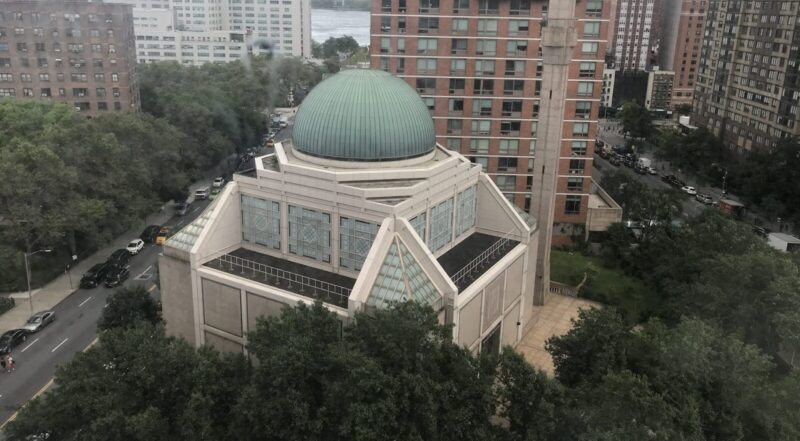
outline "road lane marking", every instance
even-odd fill
[[[79,307],[81,307],[86,303],[93,298],[93,296],[89,296],[89,297],[79,304]]]
[[[152,285],[148,290],[149,293],[151,293],[154,289],[155,291],[156,285]]]
[[[38,341],[39,341],[39,338],[36,338],[34,341],[29,344],[24,348],[19,352],[24,352],[34,344]]]
[[[196,207],[190,212],[192,213],[197,212],[195,211],[199,210],[200,207]]]
[[[64,340],[51,350],[51,353],[54,352],[65,343],[69,340],[69,338],[65,338]]]
[[[152,267],[152,265],[149,266],[144,270],[142,274],[144,274],[148,272]]]
[[[85,347],[82,352],[85,352],[93,346],[98,342],[99,337],[95,337],[94,340]]]
[[[178,226],[180,226],[183,222],[183,220],[182,220],[178,222],[177,225]]]

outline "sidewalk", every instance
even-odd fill
[[[146,217],[146,223],[141,221],[101,249],[72,266],[67,274],[62,274],[41,288],[32,291],[33,312],[51,309],[78,289],[81,275],[96,264],[104,262],[113,251],[126,247],[129,241],[134,238],[138,238],[145,226],[154,224],[163,225],[173,216],[173,209],[174,201],[163,204],[163,211],[152,213]],[[31,315],[31,307],[28,298],[28,291],[9,294],[15,301],[15,307],[0,316],[0,333],[21,327]],[[191,200],[196,189],[208,186],[224,164],[223,163],[206,174],[206,178],[189,186]]]

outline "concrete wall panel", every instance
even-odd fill
[[[459,326],[458,344],[463,346],[470,347],[480,337],[480,315],[482,299],[482,294],[478,294],[459,311],[458,328]]]
[[[503,311],[520,296],[524,277],[523,273],[524,255],[518,258],[509,268],[506,273],[506,284],[504,294]]]
[[[517,340],[517,332],[518,328],[517,323],[519,320],[520,305],[518,302],[505,316],[502,323],[501,346],[512,345],[516,344]]]
[[[242,336],[241,293],[239,289],[206,279],[202,279],[202,295],[205,324],[237,336]]]
[[[204,337],[206,344],[222,352],[236,352],[241,353],[243,350],[243,345],[238,342],[233,341],[208,331],[205,331]]]
[[[485,299],[483,310],[483,331],[486,332],[496,319],[502,314],[503,300],[503,293],[505,273],[503,273],[490,283],[484,291]]]
[[[256,328],[256,319],[261,316],[269,317],[279,315],[283,307],[289,306],[285,303],[274,300],[249,292],[247,292],[247,309],[248,323],[247,332],[253,332]]]
[[[166,331],[168,335],[181,337],[195,346],[195,322],[192,291],[191,272],[188,262],[168,256],[162,255],[158,260],[161,289],[161,297],[163,318],[166,322]]]

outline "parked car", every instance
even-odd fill
[[[111,268],[111,266],[107,263],[99,263],[90,268],[87,272],[83,274],[80,283],[80,288],[93,288],[97,286],[102,283]]]
[[[643,167],[642,167],[637,164],[637,165],[634,166],[634,171],[635,173],[644,175],[648,173],[647,169]]]
[[[666,183],[671,183],[673,180],[678,179],[675,176],[671,175],[662,175],[661,180]]]
[[[208,187],[204,187],[199,189],[195,191],[195,199],[198,200],[204,200],[208,198],[209,196],[209,189]]]
[[[130,274],[128,268],[122,267],[116,267],[110,270],[105,280],[105,286],[110,288],[115,287],[121,284],[126,280],[127,280]]]
[[[0,354],[7,354],[11,352],[14,348],[27,339],[27,334],[25,330],[21,329],[16,329],[5,332],[0,338]]]
[[[681,190],[689,195],[696,195],[697,193],[696,189],[694,187],[685,185],[681,187]]]
[[[158,225],[148,225],[143,231],[139,237],[146,243],[151,243],[155,242],[156,235],[157,235],[161,227]]]
[[[47,310],[49,311],[41,311],[34,314],[30,317],[26,323],[21,329],[22,329],[29,333],[34,333],[39,331],[46,326],[51,323],[55,320],[55,311]]]
[[[127,246],[127,250],[131,255],[135,255],[139,253],[139,252],[143,250],[145,244],[143,240],[141,239],[132,239]]]
[[[647,173],[654,176],[658,174],[656,169],[652,167],[648,167],[647,169]]]
[[[190,206],[190,203],[186,202],[179,202],[175,207],[175,214],[179,216],[185,216],[187,213]]]
[[[707,205],[709,205],[713,203],[713,199],[709,196],[704,194],[697,193],[699,194],[696,194],[695,198],[697,201]]]
[[[163,227],[162,226],[156,237],[156,245],[163,245],[166,240],[170,235],[171,231],[171,227],[167,226]]]
[[[766,228],[759,226],[752,225],[751,229],[754,233],[762,237],[766,238],[769,236],[770,230]]]
[[[621,164],[620,158],[618,156],[614,155],[609,159],[609,163],[613,165],[618,166]]]
[[[224,186],[226,181],[225,178],[220,176],[220,177],[215,178],[212,184],[212,187],[222,187]]]
[[[126,249],[118,249],[111,254],[107,260],[107,263],[111,266],[122,267],[127,266],[130,261],[131,257],[131,253]]]

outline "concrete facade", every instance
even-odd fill
[[[800,31],[800,8],[797,2],[768,1],[754,2],[736,2],[712,0],[708,3],[704,37],[693,101],[693,122],[698,125],[705,125],[723,140],[725,146],[740,153],[774,147],[779,140],[800,134],[797,109],[800,98],[800,86],[796,83],[798,50],[796,37]]]
[[[109,111],[138,111],[140,104],[136,69],[132,10],[130,6],[106,3],[57,1],[0,1],[0,96],[61,102],[67,104],[89,117]]]
[[[613,102],[614,90],[616,74],[616,70],[612,68],[605,68],[603,72],[603,82],[601,94],[601,105],[605,107],[612,107]]]
[[[652,110],[671,111],[672,107],[673,84],[675,73],[670,71],[662,71],[658,70],[649,72],[648,77],[648,81],[645,99],[645,109]]]

